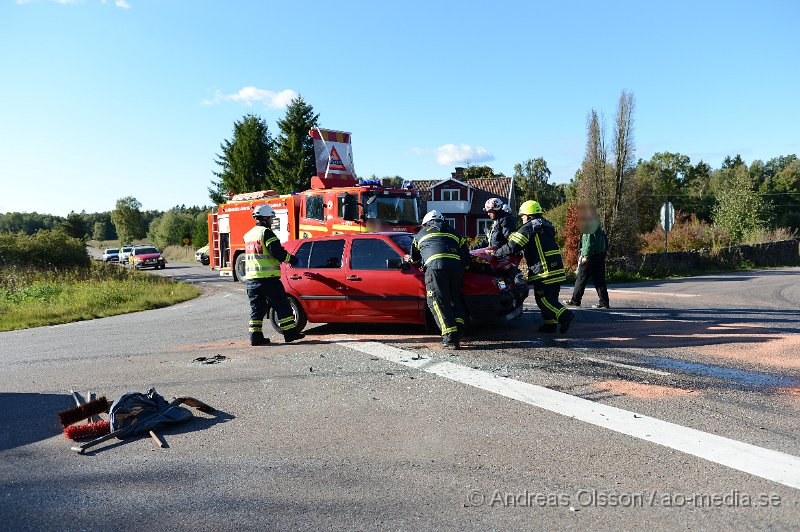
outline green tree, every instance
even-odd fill
[[[126,244],[145,236],[145,231],[141,209],[141,203],[133,197],[128,196],[117,200],[115,209],[111,212],[111,218],[114,225],[121,244]]]
[[[219,171],[214,173],[217,179],[212,181],[212,186],[208,188],[210,199],[218,204],[227,200],[226,194],[256,191],[276,187],[270,172],[270,163],[273,154],[274,144],[266,122],[256,115],[248,114],[241,119],[234,122],[234,130],[232,139],[223,141],[220,146],[221,153],[216,155],[215,163],[219,166]]]
[[[719,191],[716,197],[717,201],[714,211],[714,224],[726,230],[734,243],[739,243],[747,236],[757,230],[766,227],[770,215],[768,207],[763,201],[762,197],[755,191],[746,165],[740,164],[723,169],[731,172],[729,186]]]
[[[687,204],[685,193],[687,178],[691,168],[690,157],[677,153],[664,152],[654,154],[649,161],[639,160],[636,169],[636,182],[638,198],[638,210],[639,232],[645,233],[653,230],[657,223],[659,207],[666,201],[672,201],[677,210],[685,210]]]
[[[194,220],[191,237],[193,246],[196,247],[201,247],[209,243],[208,226],[208,212],[202,212],[195,215]]]
[[[195,217],[188,213],[176,210],[169,210],[160,217],[156,218],[151,224],[147,236],[156,246],[162,249],[170,245],[182,245],[185,238],[191,238],[195,223]]]
[[[313,146],[313,140],[309,135],[310,128],[318,126],[319,114],[314,114],[313,107],[304,100],[301,96],[297,96],[288,106],[285,117],[277,122],[280,132],[276,142],[277,146],[271,162],[271,171],[273,178],[273,188],[280,193],[288,193],[308,188],[311,176],[316,172],[315,156]]]
[[[565,201],[562,190],[550,182],[551,172],[545,160],[540,157],[515,164],[513,177],[516,200],[520,204],[529,199],[534,199],[542,205],[543,209],[547,210]]]
[[[67,217],[67,219],[59,225],[59,229],[68,235],[74,238],[82,239],[86,236],[87,230],[83,218],[79,213],[71,212]]]
[[[779,171],[771,181],[770,192],[771,203],[775,205],[776,215],[776,225],[782,227],[788,227],[796,229],[800,228],[800,160],[796,159]]]
[[[464,177],[467,179],[480,178],[484,178],[505,177],[502,172],[498,173],[495,172],[494,169],[489,166],[485,165],[470,165],[465,168],[464,173]]]
[[[109,234],[108,227],[106,223],[102,221],[96,221],[93,226],[92,237],[94,240],[102,242],[102,241],[109,240]]]

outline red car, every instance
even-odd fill
[[[307,322],[330,323],[345,322],[431,324],[426,304],[423,273],[420,269],[405,262],[403,258],[410,250],[414,234],[407,233],[365,233],[361,234],[344,234],[290,241],[283,246],[299,259],[297,265],[282,264],[282,279],[290,300],[299,329],[304,328]],[[519,259],[500,262],[478,251],[473,251],[473,266],[465,273],[463,295],[470,318],[477,320],[498,319],[512,319],[520,314],[529,289],[516,267]],[[276,331],[280,331],[274,312],[270,311],[270,321]]]

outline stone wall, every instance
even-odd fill
[[[715,252],[707,249],[679,252],[641,254],[620,258],[615,258],[607,260],[607,269],[611,271],[620,270],[632,273],[636,272],[646,275],[650,273],[667,274],[677,274],[699,270],[723,270],[750,266],[759,267],[800,265],[800,240],[793,239],[782,241],[751,245],[730,246]]]

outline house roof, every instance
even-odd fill
[[[483,209],[486,201],[491,198],[496,197],[508,203],[508,193],[511,182],[511,177],[485,177],[467,179],[465,183],[452,178],[448,178],[441,180],[414,180],[414,186],[418,190],[420,199],[425,204],[432,199],[432,189],[437,186],[452,180],[460,183],[473,189],[473,197],[469,214],[480,215],[484,213]]]
[[[452,181],[469,188],[473,188],[474,187],[468,183],[470,182],[464,182],[454,178],[449,178],[437,182],[430,187],[430,188],[434,188],[439,186],[445,183]]]

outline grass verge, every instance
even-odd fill
[[[200,290],[193,286],[155,275],[151,275],[100,263],[93,262],[90,268],[45,271],[25,269],[5,268],[0,272],[0,331],[5,331],[72,322],[164,307],[194,298],[200,294]]]

